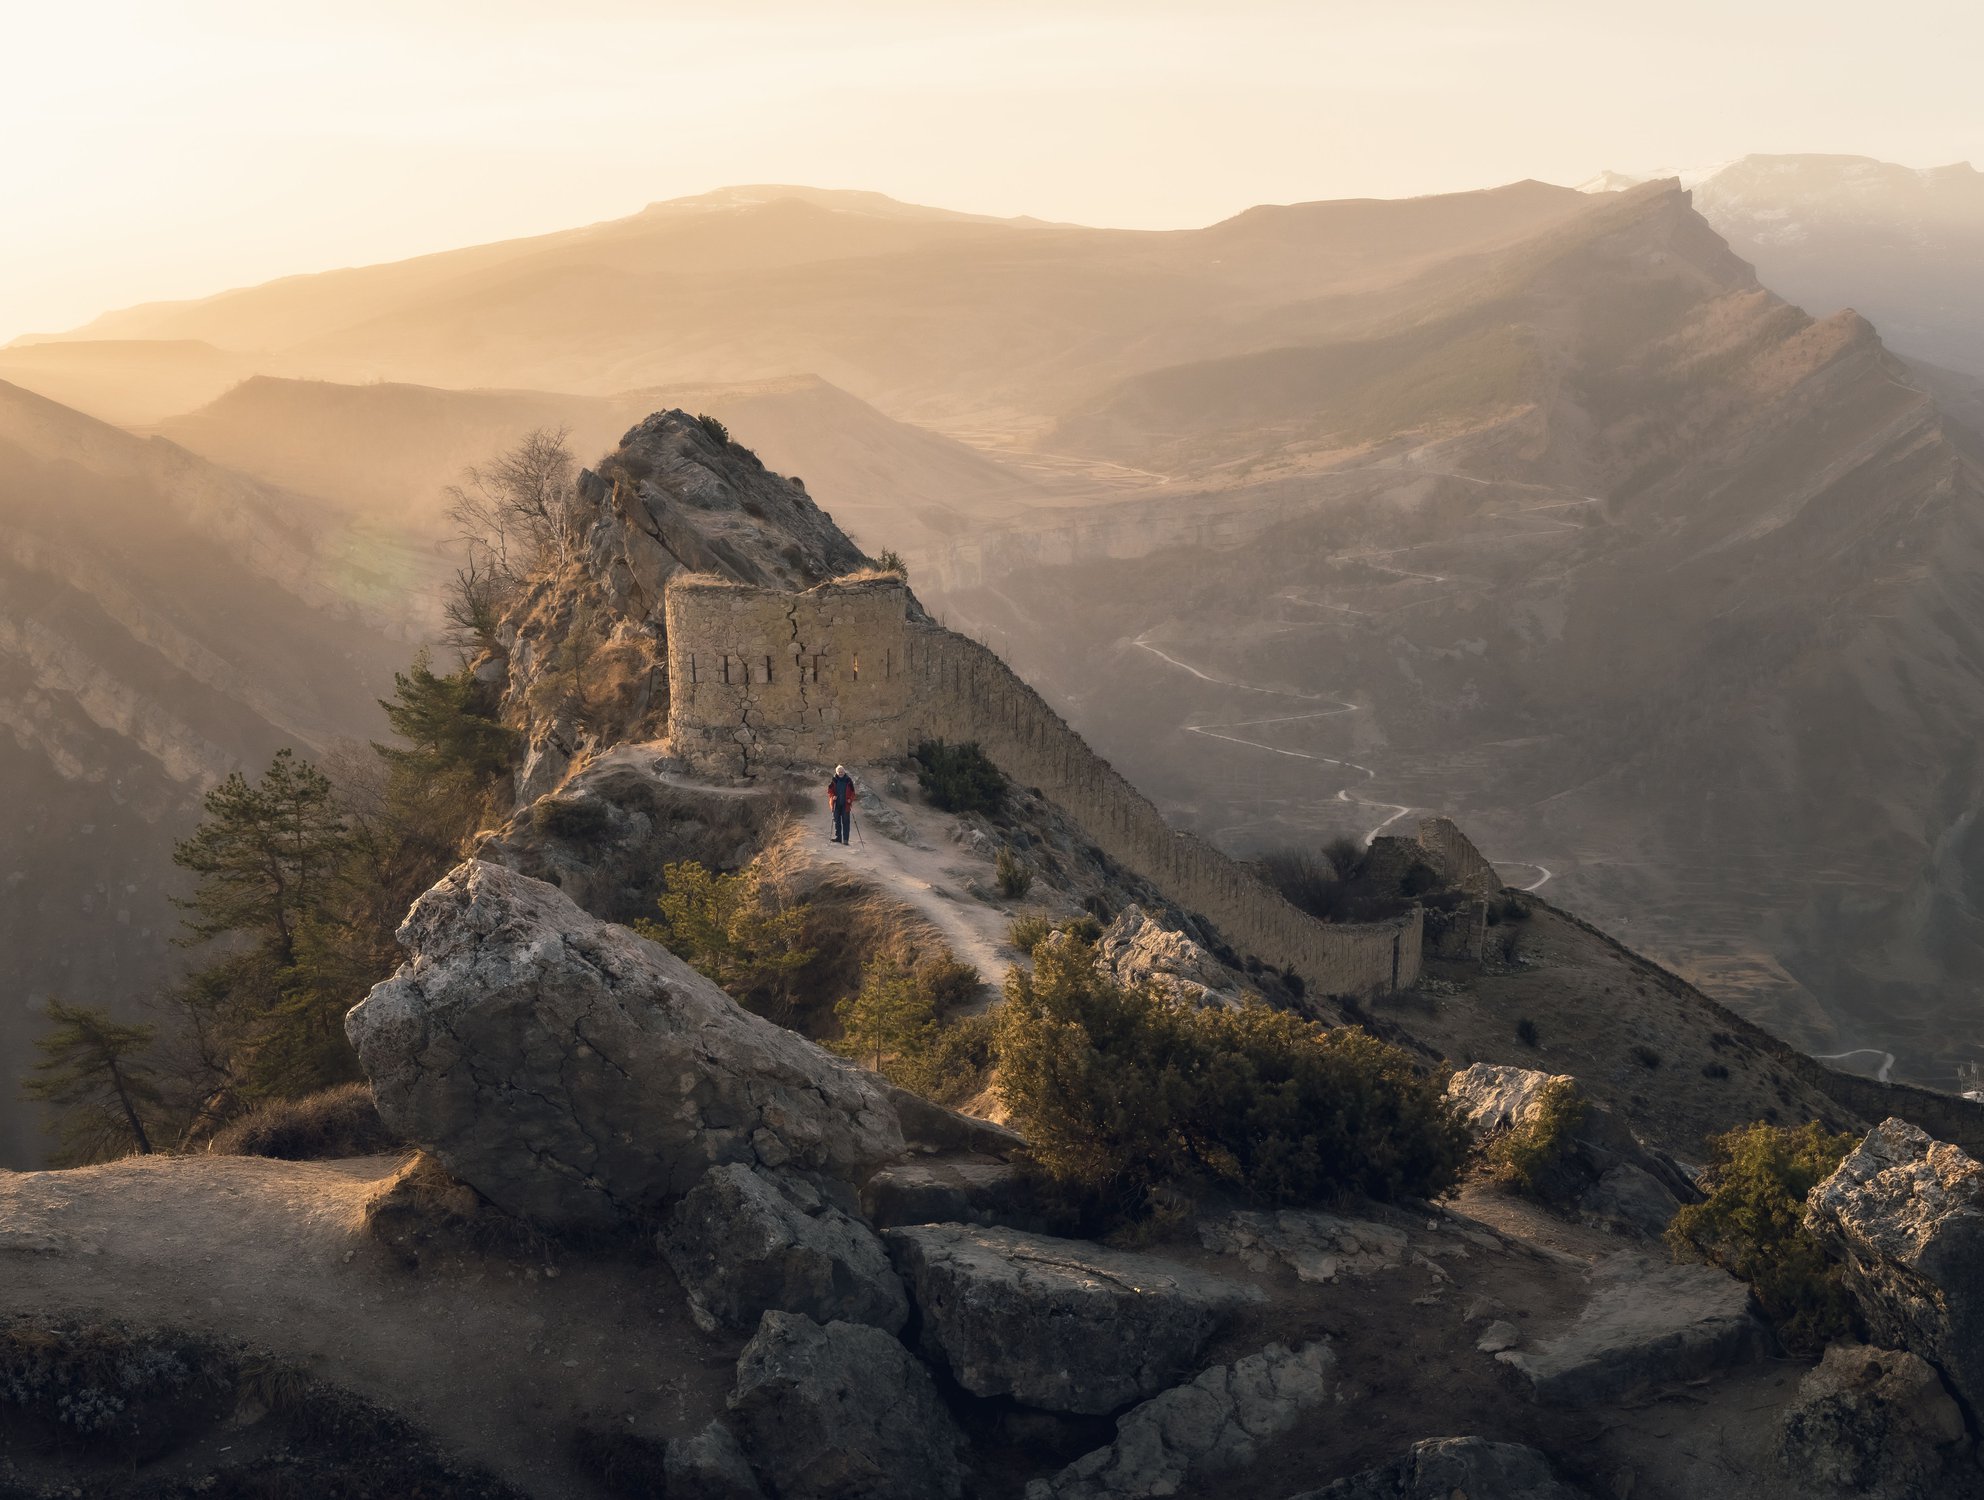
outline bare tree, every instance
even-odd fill
[[[532,430],[516,447],[464,472],[463,483],[447,488],[448,514],[470,551],[470,560],[504,582],[513,582],[546,565],[568,563],[575,555],[581,531],[574,480],[576,465],[568,445],[568,428]]]
[[[447,488],[447,514],[465,548],[465,565],[457,570],[444,610],[448,641],[465,658],[495,647],[497,622],[525,579],[548,568],[565,566],[576,556],[583,529],[575,482],[576,465],[568,445],[568,428],[534,429],[514,447],[464,471],[462,483]]]

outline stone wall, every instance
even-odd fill
[[[1446,883],[1477,895],[1494,895],[1502,889],[1503,882],[1493,866],[1451,820],[1443,817],[1429,817],[1420,822],[1416,840],[1427,862]]]
[[[1420,974],[1422,914],[1417,910],[1392,923],[1322,924],[1293,907],[1245,867],[1202,840],[1171,828],[1156,808],[1100,757],[1003,661],[978,643],[919,621],[908,626],[912,690],[908,744],[927,738],[977,742],[1008,777],[1043,792],[1077,821],[1105,854],[1153,883],[1168,899],[1214,923],[1229,946],[1277,968],[1293,969],[1317,995],[1366,996],[1413,985]]]
[[[702,772],[749,777],[762,765],[831,765],[837,762],[894,759],[905,751],[911,687],[906,648],[907,587],[896,576],[868,576],[834,581],[794,595],[705,575],[677,575],[666,584],[665,611],[670,691],[669,734],[675,753]]]
[[[1411,986],[1421,974],[1422,914],[1374,924],[1321,924],[1290,905],[1248,869],[1200,839],[1172,830],[1152,804],[1106,763],[1029,687],[988,648],[906,614],[907,590],[897,577],[859,577],[789,595],[703,575],[679,574],[667,581],[665,602],[672,752],[703,773],[750,778],[763,768],[898,761],[923,740],[976,741],[1009,778],[1043,792],[1073,818],[1104,853],[1154,884],[1169,900],[1208,919],[1235,950],[1301,976],[1312,994],[1362,997]]]

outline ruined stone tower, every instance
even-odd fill
[[[700,771],[747,776],[763,765],[826,765],[897,758],[906,751],[912,694],[907,654],[907,588],[898,576],[869,574],[831,582],[795,594],[763,589],[707,575],[683,574],[668,580],[665,603],[670,698],[669,733],[675,753]]]

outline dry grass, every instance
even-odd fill
[[[404,1149],[406,1144],[379,1117],[369,1084],[349,1083],[297,1098],[266,1101],[219,1130],[207,1147],[214,1154],[260,1156],[293,1161],[329,1160],[383,1154]]]

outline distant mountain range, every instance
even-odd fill
[[[1969,983],[1984,943],[1973,724],[1984,705],[1976,422],[1984,395],[1964,345],[1882,335],[1937,320],[1865,294],[1796,293],[1754,243],[1718,234],[1719,201],[1772,224],[1762,187],[1858,178],[1734,164],[1685,191],[1660,181],[1597,194],[1535,183],[1423,199],[1263,206],[1202,230],[1139,233],[947,213],[862,194],[783,188],[728,189],[585,229],[113,312],[77,332],[0,349],[0,376],[74,409],[9,390],[0,405],[0,526],[19,555],[103,556],[55,597],[9,587],[0,670],[20,677],[9,786],[48,787],[49,831],[1,855],[10,871],[73,868],[48,888],[81,922],[12,934],[59,983],[109,863],[52,864],[55,837],[120,805],[114,764],[139,765],[158,836],[127,861],[161,879],[167,825],[183,826],[200,782],[283,741],[375,733],[370,697],[432,621],[433,588],[448,568],[440,487],[532,426],[566,426],[583,462],[656,406],[708,411],[813,493],[867,549],[907,552],[923,596],[1009,651],[1092,739],[1189,822],[1237,850],[1376,825],[1407,805],[1461,812],[1522,884],[1539,880],[1811,1047],[1893,1049],[1912,1075],[1942,1081],[1971,1053]],[[34,632],[94,608],[83,657],[154,708],[131,714],[51,677]],[[1955,172],[1864,197],[1886,214],[1962,198]],[[1930,259],[1968,232],[1952,206],[1933,236],[1889,240]],[[186,707],[212,688],[241,715],[231,738]],[[155,611],[138,627],[108,605],[143,588]],[[1812,192],[1809,225],[1840,223],[1832,188]],[[1892,282],[1866,233],[1868,284]],[[67,760],[62,724],[95,748]],[[187,511],[186,492],[232,499]]]
[[[1773,290],[1819,317],[1850,306],[1871,320],[1895,349],[1976,376],[1984,376],[1984,175],[1965,162],[1918,170],[1855,155],[1754,155],[1710,168],[1634,175],[1608,171],[1587,187],[1608,191],[1657,177],[1675,176],[1694,192],[1694,205]]]

